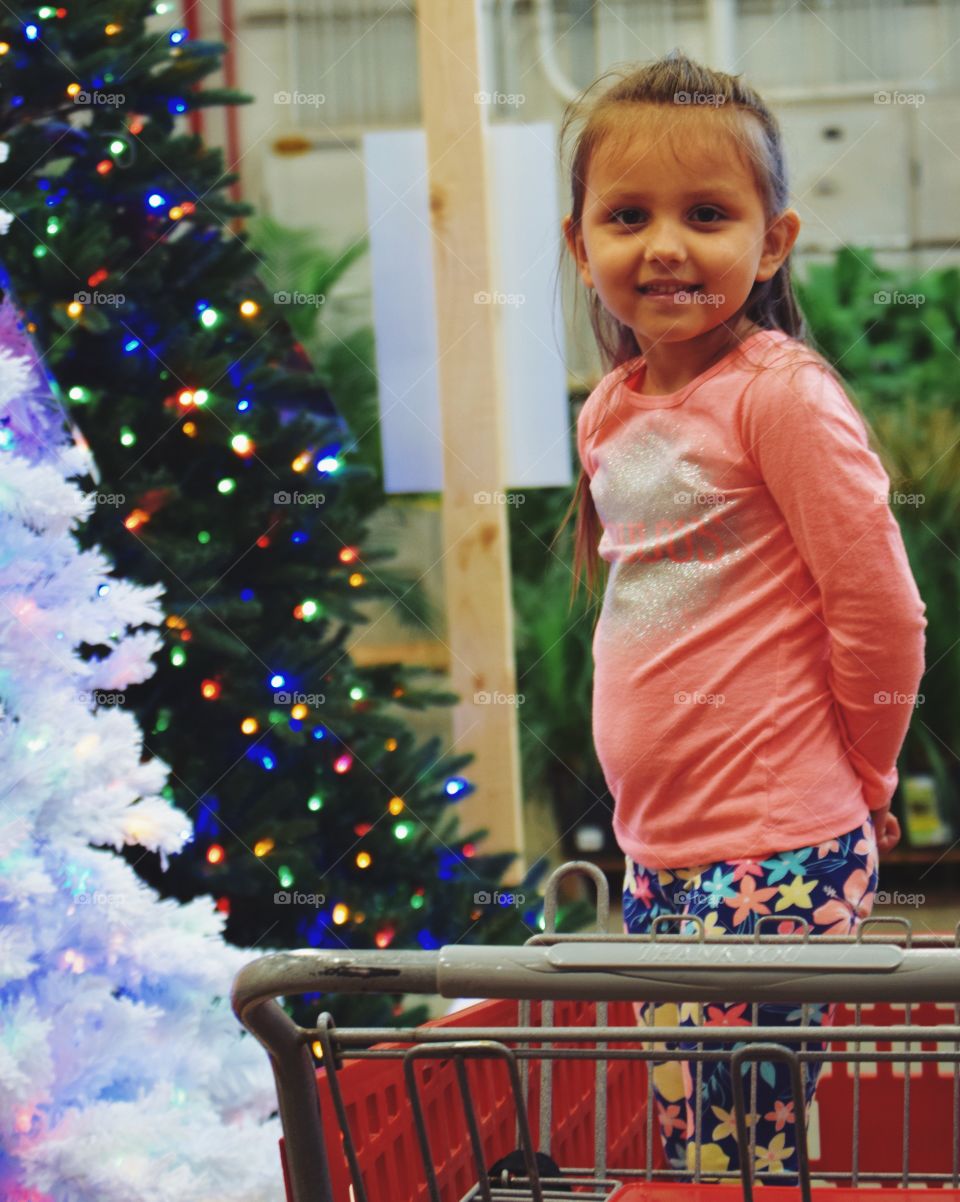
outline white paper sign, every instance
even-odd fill
[[[555,131],[549,123],[487,126],[491,225],[492,301],[499,324],[504,443],[503,489],[570,485],[572,480],[569,406],[564,363],[563,322],[556,277],[560,234],[554,159]],[[387,493],[442,491],[443,479],[434,283],[425,134],[422,129],[368,133],[363,139],[385,489]]]

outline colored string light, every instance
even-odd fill
[[[146,524],[150,519],[150,515],[145,511],[141,509],[134,509],[127,517],[124,521],[124,524],[127,529],[133,531]]]

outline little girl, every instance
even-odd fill
[[[923,671],[925,613],[888,500],[890,481],[862,417],[829,365],[809,346],[790,280],[790,255],[801,223],[789,200],[782,141],[776,118],[741,78],[712,71],[677,53],[623,76],[592,102],[572,155],[572,210],[562,223],[565,240],[590,295],[591,321],[606,372],[577,419],[582,470],[568,517],[576,510],[575,590],[585,566],[591,592],[601,559],[610,567],[594,641],[593,736],[614,805],[614,833],[626,857],[624,920],[627,933],[646,933],[657,914],[698,916],[709,934],[754,932],[789,933],[802,918],[813,934],[850,934],[871,913],[879,858],[901,838],[889,804],[897,782],[896,764]],[[740,1163],[729,1069],[703,1061],[701,1091],[694,1101],[695,1063],[655,1065],[653,1079],[666,1155],[674,1170],[736,1171]],[[763,1064],[748,1119],[758,1172],[796,1172],[795,1116],[786,1065]],[[641,1021],[688,1027],[697,1019],[698,1004],[640,1009]],[[751,1006],[708,1004],[708,1024],[751,1025]],[[762,1004],[759,1025],[797,1025],[800,1008]],[[807,1023],[830,1023],[834,1006],[810,1006]],[[808,1061],[806,1101],[812,1100],[820,1067]]]

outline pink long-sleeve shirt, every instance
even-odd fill
[[[643,357],[635,358],[604,376],[583,405],[576,427],[579,453],[603,527],[598,553],[609,563],[608,581],[594,637],[593,735],[598,757],[615,804],[614,832],[622,851],[646,867],[675,867],[766,855],[818,843],[849,831],[890,800],[897,783],[896,765],[924,668],[925,612],[889,502],[890,480],[868,443],[863,421],[843,390],[802,343],[779,331],[761,330],[676,393],[642,396]]]

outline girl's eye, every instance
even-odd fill
[[[699,206],[692,212],[697,213],[711,213],[716,215],[718,219],[723,219],[723,213],[712,205],[702,205],[704,206]],[[713,224],[713,221],[706,221],[705,224]]]
[[[621,224],[621,218],[626,215],[628,219],[623,224],[631,225],[638,224],[639,220],[629,219],[632,217],[636,218],[642,211],[636,208],[629,208],[616,211],[612,214],[613,220]],[[692,210],[692,215],[701,214],[713,214],[721,221],[725,215],[713,205],[701,205]],[[717,222],[709,218],[705,219],[701,218],[695,218],[699,224],[714,224]]]

